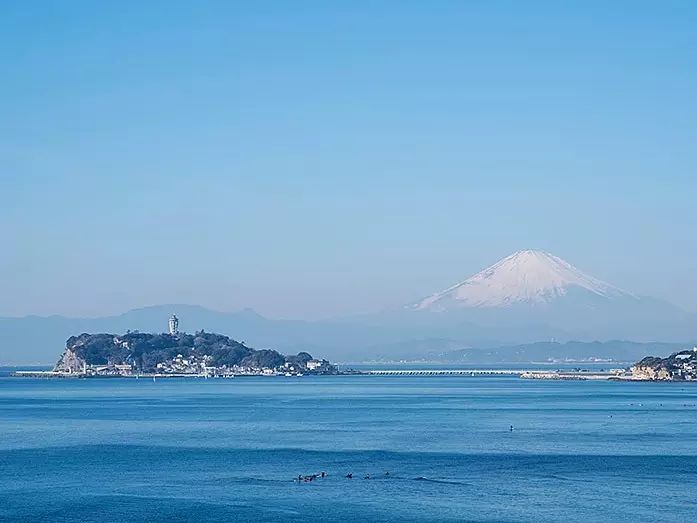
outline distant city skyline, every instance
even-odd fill
[[[594,276],[633,293],[657,297],[697,313],[697,214],[694,201],[697,194],[697,71],[697,3],[588,2],[562,6],[554,2],[397,2],[334,4],[312,2],[274,3],[274,9],[231,3],[148,2],[135,8],[80,1],[50,4],[4,3],[0,51],[6,73],[0,88],[2,103],[0,205],[0,316],[49,315],[96,318],[154,304],[187,303],[227,311],[249,307],[268,317],[312,319],[375,311],[412,302],[454,284],[520,249],[539,249],[553,253]]]

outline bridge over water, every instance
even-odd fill
[[[363,374],[388,376],[390,375],[401,376],[439,376],[443,375],[456,376],[507,375],[512,376],[519,376],[531,370],[511,369],[388,369],[381,369],[379,370],[369,370],[363,371]]]

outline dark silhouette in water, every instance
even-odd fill
[[[348,473],[345,477],[349,479],[352,479],[353,478],[353,474],[352,473]]]
[[[317,478],[318,476],[317,474],[314,474],[310,475],[305,475],[307,476],[298,475],[297,480],[299,482],[310,482]]]

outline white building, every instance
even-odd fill
[[[308,370],[314,370],[320,367],[321,367],[323,362],[318,360],[309,360],[306,365]]]
[[[170,335],[174,335],[178,334],[178,327],[179,321],[176,315],[173,314],[170,318],[169,321],[169,333]]]

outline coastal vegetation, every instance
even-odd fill
[[[131,372],[146,373],[190,373],[247,371],[253,373],[265,370],[298,372],[333,373],[336,369],[325,360],[315,360],[308,352],[301,352],[296,355],[286,356],[272,349],[257,350],[246,346],[244,342],[235,340],[227,336],[201,330],[195,333],[158,334],[130,331],[122,335],[102,333],[92,334],[85,333],[68,338],[65,349],[53,371],[69,373],[84,373],[88,369],[97,369],[106,374],[122,374]]]

